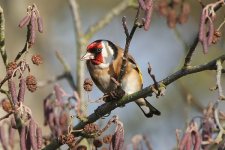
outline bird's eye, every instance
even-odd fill
[[[103,50],[100,48],[99,48],[95,50],[97,51],[95,52],[99,53]]]

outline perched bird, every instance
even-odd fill
[[[115,90],[116,85],[115,84],[111,79],[111,77],[117,79],[120,73],[121,63],[122,65],[122,59],[124,52],[124,50],[108,40],[97,40],[88,45],[87,47],[87,51],[85,55],[80,59],[83,60],[87,60],[86,62],[88,70],[92,79],[97,86],[103,93],[107,93],[113,91],[111,90]],[[131,94],[138,91],[142,89],[143,84],[142,75],[139,69],[132,56],[128,54],[128,59],[126,67],[125,75],[122,77],[121,84],[122,89],[128,94]],[[152,117],[154,113],[156,115],[160,115],[160,111],[159,111],[150,104],[146,99],[142,98],[135,100],[136,104],[139,106],[146,117]]]

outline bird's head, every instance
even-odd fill
[[[85,55],[80,59],[83,60],[89,60],[93,63],[91,64],[98,65],[105,64],[110,64],[113,59],[115,59],[115,58],[117,54],[117,48],[111,41],[105,40],[96,40],[87,46],[87,51]]]

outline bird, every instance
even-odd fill
[[[93,42],[88,45],[86,52],[82,58],[80,59],[86,61],[87,68],[93,81],[98,88],[104,93],[108,93],[116,88],[115,82],[111,80],[112,78],[117,79],[120,73],[121,66],[122,62],[122,58],[124,54],[124,49],[116,45],[112,42],[104,39],[100,39]],[[128,57],[124,75],[122,76],[121,83],[121,87],[125,92],[127,94],[131,94],[140,90],[143,88],[143,83],[142,74],[137,64],[132,56],[128,52]],[[140,108],[146,117],[149,118],[155,115],[159,115],[162,113],[153,106],[144,98],[140,98],[134,101]]]

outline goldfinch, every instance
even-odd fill
[[[115,84],[111,79],[111,77],[117,79],[118,76],[120,72],[124,50],[108,40],[96,40],[87,46],[87,51],[85,55],[80,59],[83,60],[87,60],[86,62],[88,70],[92,79],[98,88],[104,93],[108,93],[115,89],[116,85]],[[131,55],[128,55],[128,59],[126,67],[126,72],[121,81],[121,85],[122,89],[127,93],[125,94],[131,94],[138,91],[142,89],[143,84],[142,75],[136,63]],[[146,99],[142,98],[135,100],[136,104],[139,106],[146,117],[151,117],[155,114],[156,115],[160,115],[160,111],[159,111],[150,104]]]

